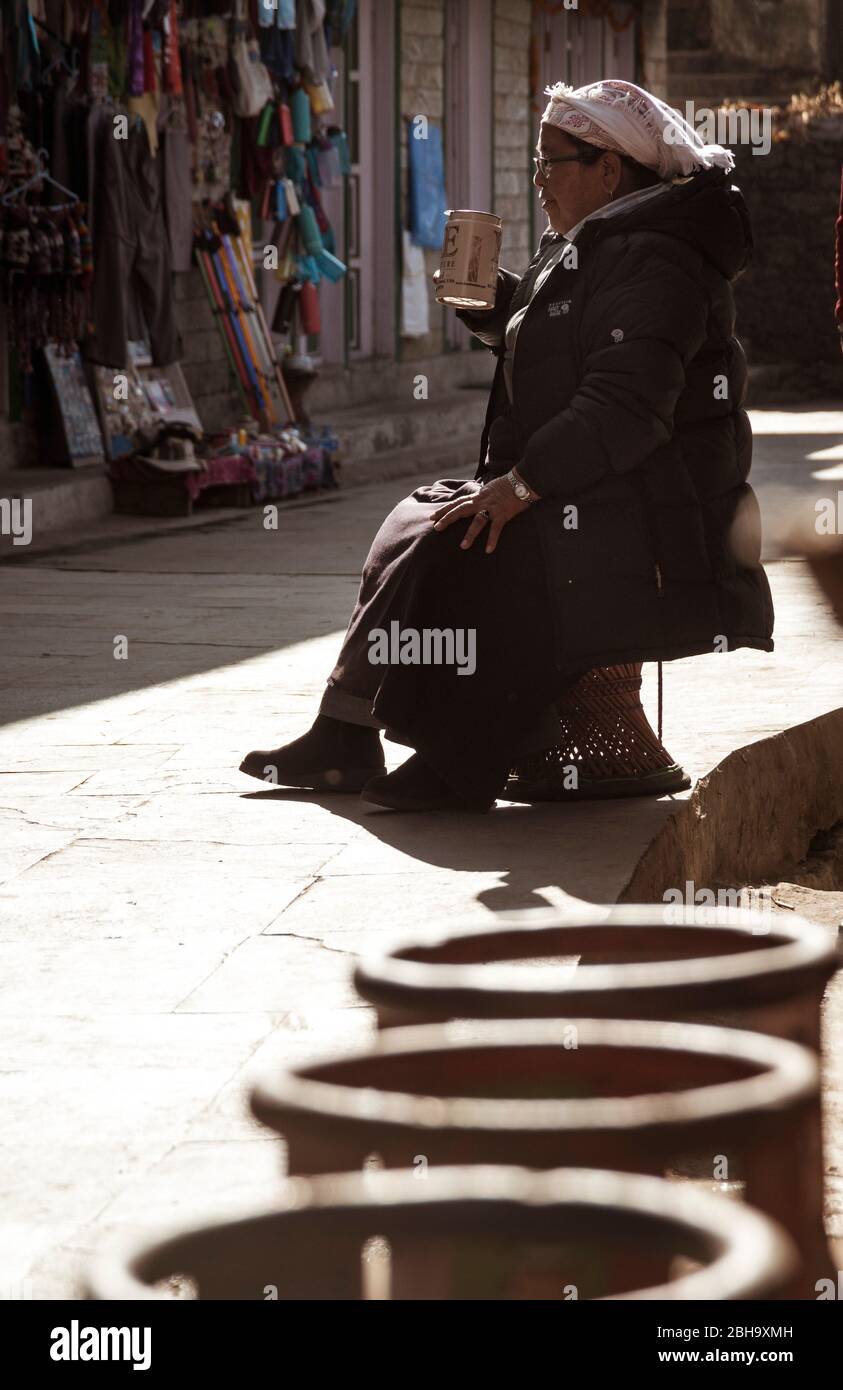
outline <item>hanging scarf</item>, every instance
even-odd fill
[[[731,171],[735,163],[732,152],[717,144],[708,145],[679,113],[655,96],[630,82],[613,79],[575,89],[561,82],[544,89],[550,99],[541,120],[559,128],[569,135],[592,145],[624,155],[657,172],[662,179],[686,176],[698,170],[716,167]]]
[[[177,7],[176,0],[170,0],[170,7],[164,33],[164,54],[163,61],[164,85],[171,96],[179,96],[183,95],[183,83],[180,58],[179,35],[177,17]]]
[[[129,95],[140,96],[144,93],[145,61],[144,36],[142,18],[142,0],[132,0],[129,21]]]

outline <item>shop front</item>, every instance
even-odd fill
[[[338,443],[329,422],[316,426],[307,412],[307,390],[322,360],[341,361],[373,347],[371,267],[361,255],[373,193],[362,170],[371,168],[377,122],[359,92],[359,46],[374,50],[372,3],[343,0],[17,0],[3,12],[0,107],[0,275],[3,307],[2,410],[8,420],[26,427],[40,465],[108,466],[118,509],[187,512],[200,500],[259,501],[333,483]]]

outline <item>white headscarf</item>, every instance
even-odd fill
[[[736,163],[732,152],[717,144],[707,145],[680,113],[644,89],[624,80],[610,79],[577,89],[560,82],[544,89],[550,100],[541,119],[588,143],[622,154],[657,172],[662,179],[689,175],[700,169],[721,168],[729,173]]]

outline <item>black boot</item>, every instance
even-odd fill
[[[376,776],[363,787],[362,796],[367,801],[396,810],[421,812],[437,810],[452,810],[476,812],[488,812],[494,804],[494,800],[467,800],[457,795],[450,787],[417,753],[389,775]]]
[[[324,792],[358,793],[371,778],[384,770],[385,764],[378,730],[319,715],[308,732],[288,745],[271,751],[255,750],[248,754],[240,765],[241,771],[268,784],[307,789]]]

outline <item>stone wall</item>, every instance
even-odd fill
[[[843,121],[832,122],[838,129],[804,140],[795,136],[774,142],[769,155],[755,156],[749,146],[737,146],[735,180],[745,196],[752,221],[756,249],[752,266],[737,283],[738,331],[752,365],[795,364],[791,377],[806,389],[840,391],[843,375],[838,334],[834,322],[834,233],[843,161]]]
[[[668,13],[668,45],[671,50],[705,50],[710,48],[712,37],[711,6],[710,0],[669,0]]]
[[[495,0],[494,17],[494,106],[493,207],[503,220],[501,262],[518,273],[526,269],[534,250],[529,243],[529,212],[532,176],[528,153],[532,126],[535,120],[530,101],[529,54],[531,23],[531,6],[528,0]]]
[[[686,98],[700,105],[715,106],[727,100],[748,101],[775,104],[785,100],[794,92],[813,90],[820,80],[830,81],[839,76],[843,26],[839,17],[839,0],[669,0],[668,43],[669,50],[668,99],[681,105]]]
[[[239,421],[243,411],[236,383],[199,270],[194,268],[190,272],[174,276],[174,292],[176,303],[176,318],[183,345],[181,365],[199,417],[205,430],[210,431],[230,427]]]
[[[639,79],[640,85],[662,99],[667,99],[668,87],[667,37],[668,33],[668,0],[643,0],[640,23],[641,29],[640,57],[642,69]]]
[[[712,48],[726,59],[730,68],[746,63],[754,68],[776,73],[779,69],[803,72],[807,75],[821,73],[823,69],[825,38],[825,0],[748,0],[709,0]]]

